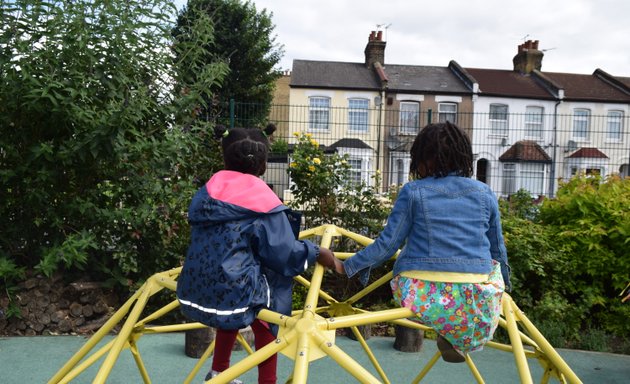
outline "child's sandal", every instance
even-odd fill
[[[438,335],[437,340],[437,346],[441,354],[444,361],[451,363],[458,363],[465,362],[466,360],[465,354],[459,351],[453,347],[451,343],[447,341],[444,337]]]

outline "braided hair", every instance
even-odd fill
[[[471,177],[473,173],[473,159],[471,143],[469,138],[463,130],[453,123],[448,122],[431,124],[420,130],[410,150],[411,160],[410,170],[413,178],[417,179],[431,176],[436,177],[445,177],[450,173],[454,173],[459,176]]]
[[[219,125],[215,127],[215,137],[221,140],[225,169],[258,176],[262,175],[266,169],[267,157],[270,145],[268,138],[276,129],[275,124],[268,124],[264,130],[256,128],[244,128],[240,127],[229,129]]]

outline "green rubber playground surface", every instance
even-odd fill
[[[0,337],[0,384],[46,383],[85,342],[88,338],[77,336]],[[186,356],[184,352],[184,333],[164,334],[149,334],[142,336],[138,342],[138,347],[152,383],[157,384],[173,384],[182,383],[198,360]],[[630,384],[630,355],[620,355],[604,353],[558,349],[559,353],[583,383],[606,384]],[[366,341],[392,384],[411,382],[436,352],[435,341],[425,339],[422,350],[416,353],[399,352],[393,348],[394,339],[387,337],[371,337]],[[489,348],[470,355],[486,383],[520,383],[519,377],[512,354]],[[355,379],[328,357],[311,362],[308,373],[308,384],[355,383]],[[452,364],[439,360],[422,382],[434,384],[449,383],[475,383],[474,379],[466,364]],[[108,378],[107,383],[142,383],[141,377],[129,350],[123,350]],[[359,343],[343,336],[336,336],[335,344],[375,375],[379,377]],[[278,371],[278,384],[282,384],[291,376],[293,361],[280,353]],[[74,379],[71,383],[91,383],[103,359]],[[544,371],[536,359],[527,359],[534,383],[539,383]],[[257,382],[257,373],[255,368],[239,377],[246,384]],[[209,359],[192,383],[201,383],[210,365]],[[244,357],[246,352],[237,350],[233,354],[233,363]],[[101,343],[109,342],[113,336],[107,336]],[[552,378],[551,383],[559,382]]]

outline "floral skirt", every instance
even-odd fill
[[[501,308],[501,300],[504,289],[504,284],[499,263],[496,262],[487,282],[481,283],[450,283],[429,281],[399,276],[394,277],[391,283],[394,299],[402,307],[409,308],[417,315],[411,319],[432,328],[451,343],[454,347],[461,351],[468,352],[479,350],[491,339],[498,324]]]

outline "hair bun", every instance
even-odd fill
[[[267,136],[271,136],[276,130],[276,125],[272,123],[269,123],[265,128],[263,131]]]
[[[215,139],[220,139],[225,136],[224,135],[227,130],[228,129],[224,126],[222,125],[216,125],[214,128],[214,135]]]

